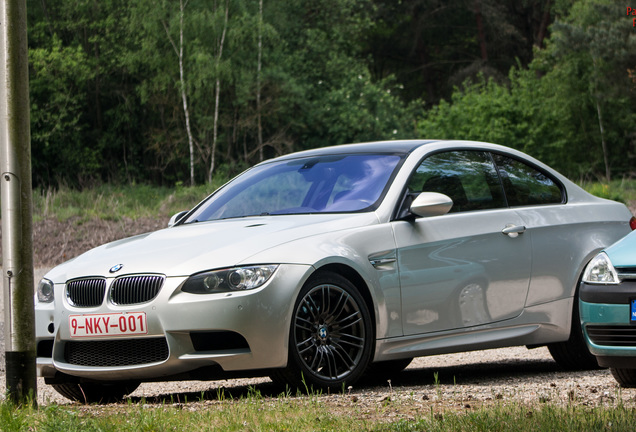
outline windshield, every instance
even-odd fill
[[[185,223],[260,215],[306,214],[313,213],[355,212],[372,209],[383,194],[393,173],[401,160],[401,156],[390,154],[359,154],[355,155],[332,155],[275,162],[257,166],[236,178],[214,194],[189,216]]]

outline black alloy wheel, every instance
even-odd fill
[[[296,302],[291,324],[288,368],[271,377],[276,381],[282,381],[299,387],[336,388],[346,383],[351,384],[361,376],[369,363],[372,352],[373,333],[370,316],[366,303],[352,283],[340,275],[329,272],[323,272],[311,278],[302,289]]]

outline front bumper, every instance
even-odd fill
[[[64,297],[65,284],[55,286],[55,302],[51,304],[38,304],[36,308],[36,341],[38,349],[37,366],[39,376],[53,378],[60,373],[74,377],[99,380],[133,380],[146,381],[157,380],[209,367],[218,367],[227,372],[286,367],[288,338],[294,300],[307,277],[311,274],[312,267],[301,265],[281,265],[269,281],[260,288],[248,291],[202,295],[181,292],[179,288],[187,277],[167,277],[158,296],[148,303],[131,306],[116,306],[107,301],[97,308],[79,308],[70,306]],[[119,336],[72,338],[69,326],[69,315],[119,313],[123,312],[144,312],[147,319],[147,334],[135,337]]]
[[[596,356],[599,365],[605,367],[636,368],[636,324],[630,320],[630,301],[636,297],[636,283],[632,281],[627,281],[617,285],[590,285],[582,283],[580,287],[580,315],[584,336],[591,353]]]

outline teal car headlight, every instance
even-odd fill
[[[589,263],[583,275],[583,282],[591,284],[620,284],[621,282],[615,269],[610,259],[606,253],[601,252]]]
[[[185,282],[181,290],[185,292],[196,294],[207,294],[247,290],[255,289],[266,283],[274,273],[279,265],[259,265],[216,270],[201,273],[193,275]]]
[[[37,298],[39,302],[44,303],[49,303],[53,302],[54,298],[54,286],[53,282],[47,279],[42,279],[39,283],[37,289]]]

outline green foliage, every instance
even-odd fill
[[[31,106],[33,171],[36,183],[50,181],[55,167],[65,167],[81,176],[88,174],[97,167],[96,155],[88,144],[82,141],[84,128],[83,115],[87,107],[82,97],[88,82],[94,75],[88,66],[86,57],[82,49],[76,46],[63,47],[60,39],[54,35],[48,48],[37,48],[30,51],[31,68],[34,75],[30,82]],[[65,151],[60,153],[59,142],[65,143]]]
[[[580,0],[563,22],[557,22],[546,49],[538,52],[529,69],[518,68],[511,70],[507,85],[483,78],[475,82],[469,80],[460,88],[455,89],[450,102],[442,101],[430,110],[419,123],[420,135],[433,137],[473,139],[500,143],[525,151],[573,178],[607,177],[611,171],[615,175],[630,175],[635,155],[633,151],[633,129],[636,94],[627,69],[636,62],[636,50],[629,48],[636,42],[636,38],[606,3],[598,0]]]
[[[636,203],[636,181],[623,179],[621,180],[614,180],[610,182],[583,182],[582,187],[588,192],[596,196],[621,202],[628,204],[632,203]]]
[[[581,175],[589,173],[604,173],[609,180],[610,170],[616,174],[629,174],[633,149],[632,139],[636,94],[628,71],[636,62],[636,36],[621,14],[616,11],[615,3],[610,0],[581,0],[574,4],[562,21],[555,23],[552,36],[546,50],[536,57],[535,68],[545,75],[545,89],[551,89],[552,97],[544,92],[549,107],[565,104],[566,109],[561,112],[561,122],[558,126],[565,138],[569,138],[571,152],[578,155],[584,154],[585,159],[579,161]]]
[[[481,79],[476,82],[466,82],[462,88],[457,88],[453,94],[451,102],[442,101],[426,113],[418,124],[419,135],[434,138],[478,140],[506,145],[528,153],[540,160],[567,174],[575,177],[580,174],[579,167],[588,167],[583,155],[572,154],[572,143],[576,142],[571,134],[559,127],[568,116],[569,110],[563,103],[548,104],[551,99],[549,86],[545,79],[537,78],[533,71],[512,69],[510,74],[508,85],[501,85],[492,80]]]
[[[546,29],[554,17],[550,10],[555,1],[547,0],[528,1],[508,0],[455,0],[443,2],[424,0],[394,1],[375,0],[373,15],[374,26],[368,30],[364,43],[371,58],[371,69],[375,78],[393,75],[408,90],[405,94],[406,100],[423,99],[432,105],[437,103],[443,98],[449,100],[454,86],[459,86],[468,78],[475,78],[480,74],[499,82],[505,81],[508,71],[519,62],[524,68],[532,61],[534,46],[540,46],[547,33]],[[477,6],[480,12],[478,21]]]
[[[520,67],[511,70],[506,84],[482,77],[476,81],[468,81],[454,91],[450,102],[442,101],[430,110],[419,123],[420,135],[433,137],[474,139],[495,142],[523,150],[574,178],[632,174],[633,158],[634,111],[636,107],[636,92],[629,68],[636,64],[636,35],[616,11],[614,3],[608,0],[578,0],[572,7],[563,9],[566,13],[564,19],[555,23],[546,49],[536,51],[528,70]]]
[[[34,184],[44,188],[62,185],[79,188],[107,182],[169,186],[189,181],[190,154],[182,89],[186,97],[193,142],[196,182],[207,181],[209,168],[244,166],[290,151],[347,142],[397,138],[436,137],[479,139],[507,144],[526,151],[578,179],[632,175],[636,103],[636,33],[612,0],[523,1],[455,0],[440,8],[436,2],[379,0],[264,0],[262,16],[257,1],[236,0],[222,1],[188,0],[181,14],[179,1],[48,0],[30,3],[28,8],[33,170]],[[183,76],[178,63],[182,47]]]
[[[144,177],[147,173],[143,149],[135,146],[140,134],[138,113],[139,107],[133,91],[134,80],[122,66],[127,49],[126,34],[120,30],[126,25],[126,2],[119,0],[65,2],[61,0],[49,0],[45,2],[34,2],[29,5],[28,29],[31,70],[31,102],[33,170],[35,184],[43,185],[56,184],[61,181],[74,186],[85,186],[106,180],[118,179],[128,181]]]
[[[471,139],[498,143],[517,148],[523,148],[524,140],[528,135],[528,124],[524,116],[524,109],[518,102],[508,87],[500,85],[491,80],[482,79],[476,83],[466,82],[461,89],[457,87],[450,102],[442,101],[425,114],[418,124],[419,135],[429,138],[450,139]]]
[[[373,81],[361,52],[360,40],[371,25],[370,0],[340,0],[336,3],[265,1],[262,18],[256,3],[239,0],[213,3],[200,0],[185,1],[182,15],[179,2],[142,0],[135,2],[112,0],[96,3],[84,0],[70,4],[61,0],[34,3],[29,10],[31,61],[34,184],[45,186],[63,183],[81,187],[106,181],[141,182],[168,185],[188,180],[189,155],[183,91],[195,146],[195,166],[198,182],[205,178],[213,157],[216,167],[223,165],[250,164],[291,150],[366,139],[407,136],[406,125],[413,125],[414,111],[405,108],[390,78]],[[260,76],[259,72],[258,41],[262,41]],[[264,148],[257,148],[259,134],[263,136]],[[217,125],[217,85],[219,98]]]
[[[216,167],[248,164],[295,149],[371,139],[411,136],[416,111],[403,104],[399,88],[390,77],[372,80],[362,51],[364,34],[373,26],[371,0],[340,0],[333,2],[265,1],[262,18],[257,3],[238,0],[211,3],[201,0],[184,1],[183,15],[178,2],[142,0],[130,3],[120,0],[67,2],[52,0],[34,3],[29,10],[29,41],[31,50],[34,183],[43,186],[63,184],[82,187],[107,181],[124,183],[141,182],[168,185],[188,181],[189,156],[183,90],[194,140],[196,180],[205,179],[213,157]],[[258,147],[258,135],[263,135],[263,149]],[[259,40],[262,44],[259,75]],[[219,98],[217,125],[217,85]]]

